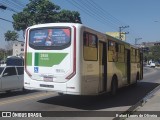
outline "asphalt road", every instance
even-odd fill
[[[113,117],[109,117],[109,118],[105,116],[110,116],[111,112],[116,113],[113,111],[120,111],[120,112],[128,110],[129,108],[135,104],[144,97],[151,91],[155,88],[160,84],[160,69],[154,68],[144,68],[144,79],[141,81],[139,81],[137,86],[132,86],[123,88],[118,91],[117,95],[113,97],[106,94],[98,96],[78,96],[66,95],[60,96],[56,93],[52,92],[40,92],[34,91],[25,93],[20,91],[13,92],[8,94],[4,93],[0,93],[0,111],[16,111],[20,112],[27,111],[38,111],[36,112],[45,111],[64,111],[62,112],[55,112],[47,113],[52,116],[56,116],[62,115],[62,117],[58,117],[42,118],[40,119],[47,119],[47,120],[51,119],[62,120],[71,119],[75,120],[84,119],[84,118],[90,120],[97,120],[97,116],[99,120],[104,119],[106,120],[115,118]],[[109,112],[104,113],[98,111],[107,111]],[[11,119],[16,120],[17,118],[13,118]],[[66,111],[70,111],[67,114]],[[20,119],[25,119],[23,118],[18,118]],[[65,116],[70,115],[67,117]],[[83,116],[81,117],[78,116]]]

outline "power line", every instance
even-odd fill
[[[72,4],[71,1],[68,0],[68,2],[75,6],[77,8],[82,11],[86,14],[87,14],[91,17],[100,22],[108,26],[110,26],[115,29],[116,29],[117,32],[117,28],[118,30],[119,26],[123,26],[123,25],[127,26],[127,24],[119,20],[113,16],[105,10],[102,8],[97,4],[93,1],[85,0],[85,2],[82,0],[78,2],[79,1],[74,2],[76,1],[72,0]],[[130,43],[132,41],[133,43],[134,39],[135,38],[140,36],[136,34],[135,36],[136,31],[135,33],[134,30],[131,29],[131,27],[129,28],[130,32],[126,32],[126,33],[130,33],[129,36],[133,38],[132,40],[130,39],[129,38]],[[123,33],[125,33],[124,31]]]
[[[70,1],[68,0],[68,2],[74,6],[82,11],[86,14],[90,16],[96,20],[106,25],[106,24],[110,26],[115,29],[115,26],[111,25],[113,24],[109,24],[103,19],[105,18],[103,18],[94,12],[92,11],[88,8],[83,5],[82,5],[75,1],[74,0]],[[96,16],[96,17],[95,18],[95,16]]]
[[[9,1],[7,0],[5,1],[1,1],[0,4],[6,7],[6,9],[16,13],[19,13],[17,12],[23,10],[21,9],[16,5],[15,4],[13,1]]]
[[[79,1],[75,0],[69,1],[70,0],[66,1],[68,2],[85,13],[86,14],[93,18],[97,21],[100,22],[105,25],[109,26],[113,29],[117,31],[119,27],[119,26],[126,25],[126,24],[116,18],[100,6],[96,3],[93,1],[87,0],[83,0]],[[6,10],[7,9],[13,12],[19,13],[16,11],[18,10],[19,11],[22,10],[25,6],[26,5],[22,1],[14,0],[5,0],[7,1],[2,1],[0,2],[1,4],[6,6]],[[131,33],[133,32],[130,32],[130,35],[133,37]],[[16,7],[17,10],[15,10]],[[4,9],[5,9],[5,8],[1,8]]]
[[[83,8],[83,6],[80,5],[80,7],[78,5],[80,4],[76,5],[75,3],[72,2],[74,1],[70,2],[72,1],[68,1],[69,3],[81,10],[85,13],[90,16],[93,17],[94,17],[94,14],[87,10],[83,10],[86,8],[83,9],[81,9],[81,6]],[[102,22],[104,22],[99,20],[99,19],[96,19],[97,21]]]
[[[12,21],[2,18],[0,18],[0,19],[5,21],[7,22],[14,23]]]
[[[127,26],[127,24],[119,20],[109,13],[104,9],[99,6],[98,4],[93,1],[86,0],[89,2],[90,2],[91,5],[93,2],[94,6],[94,7],[100,10],[104,15],[109,16],[106,18],[108,18],[116,22],[117,23]],[[130,27],[130,34],[132,37],[139,36],[139,35],[135,34],[137,35],[135,35],[131,32],[134,32],[135,33],[133,29]],[[91,2],[92,2],[92,3],[91,3]],[[134,35],[134,36],[133,36],[133,35]]]
[[[78,1],[80,2],[78,3],[79,2],[75,3],[79,5],[82,4],[81,7],[82,7],[89,10],[89,11],[93,13],[97,16],[98,16],[98,19],[103,19],[103,22],[104,20],[107,24],[108,25],[112,24],[112,27],[116,28],[116,32],[117,30],[117,28],[123,24],[124,26],[124,23],[119,20],[118,19],[114,17],[106,11],[99,6],[93,1],[85,0],[86,1],[80,0],[82,1]]]
[[[17,11],[13,9],[4,3],[0,3],[2,5],[0,6],[5,6],[0,8],[6,10],[9,10],[13,12],[17,13]]]
[[[12,2],[13,2],[19,6],[23,9],[25,6],[25,4],[21,3],[21,2],[16,0],[12,0]]]
[[[89,9],[91,12],[98,16],[99,18],[103,19],[106,22],[113,25],[112,26],[117,28],[117,24],[113,23],[113,21],[104,16],[104,14],[103,15],[101,11],[98,11],[98,9],[96,9],[96,6],[93,6],[92,3],[85,0],[85,2],[82,1],[80,3],[83,4],[83,6],[85,6],[86,8]],[[88,2],[87,4],[86,2]],[[93,8],[93,9],[90,8]],[[94,9],[94,10],[93,10]]]
[[[118,24],[118,26],[123,24],[124,25],[126,24],[122,22],[113,16],[108,12],[102,8],[96,3],[94,1],[84,0],[87,1],[90,5],[94,6],[92,7],[95,8],[98,12],[99,10],[99,13],[103,14],[106,18],[111,20],[113,22],[117,24]]]

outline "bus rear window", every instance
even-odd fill
[[[69,46],[70,45],[71,37],[71,32],[70,28],[43,28],[41,29],[32,29],[30,32],[29,43],[30,47],[34,48],[35,49],[63,49]]]

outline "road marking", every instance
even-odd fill
[[[48,92],[50,93],[41,93],[37,95],[38,94],[35,95],[22,97],[21,98],[17,98],[5,101],[0,101],[0,106],[3,105],[17,102],[22,101],[33,99],[39,98],[45,96],[53,95],[53,92]]]

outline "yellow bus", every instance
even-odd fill
[[[108,92],[110,92],[114,95],[118,89],[122,87],[127,85],[136,84],[138,80],[143,79],[142,59],[142,55],[139,49],[127,43],[117,39],[110,36],[87,27],[82,24],[74,23],[48,23],[46,24],[41,24],[32,26],[27,28],[25,38],[25,55],[24,78],[24,85],[25,89],[36,90],[51,91],[55,91],[61,94],[88,95],[96,95]]]

